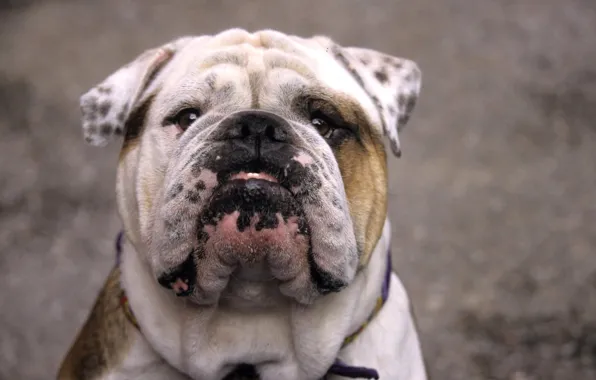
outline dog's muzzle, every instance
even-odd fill
[[[298,160],[289,122],[270,112],[256,110],[238,112],[221,121],[213,138],[216,146],[212,149],[213,157],[205,162],[205,167],[217,175],[217,185],[197,217],[196,244],[182,263],[159,276],[158,280],[161,285],[173,289],[178,296],[192,295],[197,284],[197,268],[214,265],[215,272],[208,275],[223,279],[239,268],[265,264],[269,271],[262,276],[277,279],[291,294],[294,288],[303,287],[310,281],[314,281],[319,293],[334,291],[344,286],[342,282],[332,280],[325,273],[321,273],[311,259],[311,245],[309,225],[300,200],[304,193],[294,193],[292,189],[304,188],[300,182],[308,179],[308,169]],[[221,291],[222,283],[215,290]],[[204,284],[200,289],[205,290]]]

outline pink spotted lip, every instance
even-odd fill
[[[256,179],[265,180],[271,182],[278,183],[278,180],[274,177],[268,174],[261,172],[257,173],[253,172],[241,172],[236,174],[235,174],[230,177],[230,180],[243,180]]]

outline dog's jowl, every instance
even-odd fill
[[[59,379],[183,379],[210,380],[250,378],[266,380],[376,378],[391,380],[426,379],[425,370],[407,295],[397,276],[390,271],[390,226],[387,216],[387,174],[385,140],[397,157],[403,153],[398,134],[411,116],[420,88],[421,75],[416,63],[372,50],[341,46],[325,37],[300,38],[269,30],[252,33],[235,29],[213,36],[183,37],[141,54],[81,97],[85,141],[102,146],[115,136],[124,138],[117,170],[116,192],[123,229],[116,252],[118,260],[77,339],[61,365]]]

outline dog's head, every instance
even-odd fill
[[[350,283],[360,265],[365,265],[381,234],[386,215],[387,174],[383,135],[387,137],[396,156],[401,154],[398,132],[411,116],[420,88],[421,73],[414,62],[365,49],[341,47],[324,37],[304,39],[272,31],[251,34],[241,30],[230,30],[215,36],[184,37],[142,54],[81,97],[85,140],[95,145],[104,145],[113,134],[125,136],[119,164],[117,187],[119,208],[128,235],[139,251],[144,252],[158,282],[201,304],[215,303],[231,277],[239,267],[264,266],[282,293],[302,303],[311,303],[318,295],[338,291]]]

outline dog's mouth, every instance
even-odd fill
[[[218,262],[231,270],[247,268],[264,263],[268,269],[267,277],[278,280],[282,287],[285,282],[292,286],[298,274],[304,272],[311,246],[310,233],[303,210],[299,202],[287,188],[281,185],[279,178],[266,172],[244,170],[227,174],[212,194],[207,204],[199,216],[196,233],[198,245],[181,266],[161,279],[161,284],[175,290],[178,295],[190,295],[197,280],[202,281],[188,270]],[[203,291],[208,286],[198,284]]]
[[[344,219],[338,219],[337,211],[331,202],[321,202],[317,208],[315,202],[320,194],[320,179],[315,173],[317,168],[306,167],[297,159],[281,159],[277,162],[263,160],[214,166],[197,174],[204,190],[206,184],[208,191],[198,207],[188,204],[188,209],[197,211],[185,223],[171,224],[181,226],[189,236],[186,240],[182,234],[174,246],[181,261],[167,266],[165,271],[157,274],[159,282],[165,287],[173,289],[178,296],[190,296],[193,301],[202,304],[211,304],[217,301],[224,290],[239,289],[236,283],[229,283],[240,279],[261,282],[270,286],[274,283],[282,294],[305,304],[312,302],[316,296],[341,289],[347,282],[329,270],[337,266],[328,253],[337,251],[341,260],[346,254],[345,249],[339,250],[333,245],[341,240],[321,236],[320,230],[336,225],[340,226]],[[184,214],[186,208],[184,203],[178,202],[175,209],[178,214]],[[339,233],[336,227],[330,234]],[[176,214],[170,218],[176,222]],[[329,208],[330,214],[324,208]]]
[[[297,232],[305,233],[307,229],[303,212],[299,202],[295,198],[289,189],[282,185],[283,179],[263,171],[243,171],[227,174],[222,184],[214,191],[208,204],[199,217],[198,234],[200,239],[206,239],[205,233],[210,236],[221,228],[226,229],[228,234],[243,233],[247,227],[257,233],[264,229],[275,229],[291,220],[298,222]],[[236,226],[227,226],[231,222]],[[246,244],[255,243],[246,240]]]
[[[199,227],[207,225],[215,225],[224,215],[239,212],[243,220],[259,215],[271,219],[271,214],[280,213],[284,220],[288,217],[302,214],[299,203],[286,185],[286,178],[282,175],[280,170],[253,170],[237,170],[219,174],[220,184],[213,192],[205,208],[199,218]],[[239,231],[243,231],[239,223]]]

